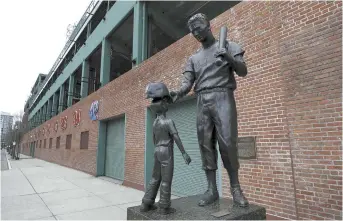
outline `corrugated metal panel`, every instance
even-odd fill
[[[172,186],[172,194],[179,196],[189,196],[204,193],[207,189],[207,182],[205,173],[202,169],[202,164],[200,152],[198,143],[196,125],[197,108],[196,107],[196,99],[191,100],[182,102],[174,106],[170,106],[166,115],[174,121],[179,134],[181,140],[187,152],[193,161],[188,165],[186,165],[180,151],[179,152],[176,144],[174,144],[174,174]],[[217,170],[217,184],[218,186],[220,177]]]
[[[105,166],[105,176],[111,177],[120,180],[124,180],[125,153],[125,119],[123,116],[122,118],[113,120],[108,122],[107,125],[106,147]]]
[[[36,142],[32,142],[31,144],[30,153],[31,157],[34,157],[34,155],[36,144],[35,146]]]
[[[144,163],[145,169],[145,187],[146,189],[152,176],[153,165],[154,159],[154,152],[153,133],[153,122],[155,118],[155,114],[152,110],[148,108],[146,111],[146,124],[145,133],[146,131],[145,138],[145,165]]]

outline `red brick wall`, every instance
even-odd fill
[[[88,114],[91,103],[99,98],[97,94],[93,93],[85,99],[79,102],[58,115],[54,117],[40,126],[34,129],[27,134],[25,134],[24,142],[29,141],[42,140],[42,147],[39,149],[39,141],[37,147],[35,150],[35,157],[51,162],[57,163],[64,166],[74,168],[96,176],[96,158],[98,126],[98,122],[94,121],[95,122],[90,121]],[[82,131],[89,131],[89,138],[88,149],[80,149],[80,137]],[[81,110],[81,120],[78,126],[73,126],[73,112],[76,110]],[[68,134],[72,134],[72,138],[71,149],[66,149],[66,137]],[[67,128],[62,131],[60,121],[63,116],[67,116]],[[56,138],[60,136],[60,145],[59,149],[56,149]],[[57,120],[59,125],[57,132],[54,129],[54,125]],[[53,138],[52,143],[52,149],[49,148],[49,138]],[[29,156],[30,150],[29,145],[24,151]],[[45,128],[45,134],[38,133]],[[48,126],[50,123],[50,133],[47,132]],[[46,139],[46,148],[44,148],[44,139]],[[33,138],[29,139],[32,134]]]
[[[341,2],[243,2],[212,20],[212,29],[217,36],[221,25],[229,26],[229,38],[243,46],[246,51],[245,56],[249,72],[247,77],[242,79],[237,77],[238,85],[236,96],[239,119],[239,136],[257,136],[257,160],[241,160],[240,178],[243,189],[250,202],[265,206],[269,214],[292,219],[341,219],[342,192],[341,153],[341,54]],[[104,119],[126,113],[126,146],[125,181],[143,185],[144,179],[145,108],[149,103],[144,98],[145,85],[152,81],[164,81],[171,89],[180,85],[180,76],[187,58],[200,46],[191,36],[187,36],[154,56],[136,68],[130,71],[44,124],[53,123],[62,116],[68,115],[68,127],[65,131],[51,132],[49,136],[53,137],[53,149],[35,150],[39,158],[95,174],[98,124],[89,120],[88,113],[91,102],[96,99],[100,99],[99,119]],[[80,132],[90,129],[90,141],[89,150],[79,150]],[[82,124],[77,127],[72,126],[72,111],[76,109],[82,109]],[[223,170],[223,191],[225,196],[230,196],[227,175]],[[65,150],[65,138],[68,133],[73,133],[72,150]],[[61,135],[61,146],[59,150],[55,149],[57,135]]]
[[[229,36],[243,45],[246,51],[246,60],[249,72],[247,77],[243,79],[238,78],[238,88],[236,94],[239,124],[239,136],[257,136],[257,160],[241,160],[241,169],[240,176],[244,192],[250,201],[266,206],[268,213],[287,218],[296,218],[293,179],[291,165],[289,140],[287,136],[287,131],[286,116],[284,110],[284,95],[281,65],[279,50],[280,44],[281,20],[280,12],[283,8],[281,4],[273,2],[269,3],[261,2],[240,4],[231,11],[223,15],[224,20],[231,30]],[[223,171],[224,183],[226,184],[224,192],[225,196],[232,196],[229,192],[229,181],[226,171]]]
[[[298,219],[334,219],[341,218],[341,185],[341,120],[341,3],[285,2],[281,3],[273,2],[251,2],[238,5],[234,10],[222,15],[230,26],[232,31],[231,38],[240,38],[247,52],[246,59],[249,69],[249,77],[243,80],[239,80],[239,88],[236,93],[239,117],[239,136],[257,135],[258,161],[242,161],[241,179],[248,197],[258,203],[265,204],[271,214],[289,218],[296,218],[295,197],[297,205]],[[225,182],[228,184],[228,178],[224,170]],[[229,188],[226,188],[226,195],[229,195]],[[293,194],[296,187],[296,196]]]
[[[342,148],[341,144],[342,128],[342,110],[341,103],[342,85],[342,50],[342,16],[341,3],[319,3],[303,3],[304,8],[298,8],[299,3],[288,3],[284,5],[291,9],[287,15],[283,15],[282,19],[284,24],[282,41],[280,43],[281,68],[285,90],[284,106],[288,121],[288,127],[293,157],[295,178],[297,204],[300,218],[315,219],[342,219]]]

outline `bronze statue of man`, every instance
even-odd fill
[[[188,22],[189,29],[192,34],[203,46],[198,51],[189,58],[184,70],[182,84],[178,91],[171,91],[170,94],[173,98],[174,102],[189,93],[194,83],[194,91],[197,96],[197,133],[200,150],[202,158],[202,164],[205,171],[208,183],[208,188],[197,205],[204,206],[212,203],[219,199],[216,181],[217,159],[216,143],[218,142],[223,164],[228,173],[230,180],[231,191],[234,203],[242,207],[246,207],[249,203],[243,194],[240,186],[238,174],[239,166],[237,147],[238,130],[237,127],[237,113],[234,92],[236,88],[236,84],[234,72],[239,76],[243,77],[247,75],[247,70],[243,56],[245,51],[236,43],[226,40],[226,48],[219,48],[219,44],[213,35],[211,30],[210,23],[204,14],[199,13],[191,17]],[[220,56],[223,61],[219,66],[216,62]]]

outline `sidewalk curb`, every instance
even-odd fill
[[[8,166],[8,170],[12,170],[10,169],[12,168],[10,162],[8,158],[8,154],[6,151],[6,158]]]

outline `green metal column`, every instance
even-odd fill
[[[44,123],[46,120],[46,104],[44,104],[42,108],[43,112],[42,110],[42,122]]]
[[[45,121],[45,103],[42,107],[41,118],[41,123],[44,123]]]
[[[40,122],[39,121],[40,119],[39,118],[40,114],[39,116],[39,109],[36,114],[36,126],[38,126]]]
[[[44,104],[41,109],[41,124],[44,123],[45,119],[44,110]]]
[[[40,120],[41,125],[44,121],[44,104],[41,109],[40,116],[41,119]]]
[[[147,3],[145,2],[143,2],[142,13],[142,43],[141,48],[142,52],[141,56],[141,62],[142,62],[148,58],[148,29],[148,16]]]
[[[45,114],[45,119],[46,121],[49,120],[48,109],[48,103],[47,101],[45,105],[46,107],[45,111],[46,109]]]
[[[64,112],[63,111],[64,95],[64,90],[65,86],[63,83],[60,88],[59,102],[58,109],[58,113]]]
[[[45,121],[49,120],[48,119],[48,114],[47,116],[48,108],[48,103],[46,102],[44,106],[45,108]]]
[[[52,102],[51,98],[49,98],[47,104],[47,120],[51,119],[52,115],[51,110],[52,112]]]
[[[106,38],[102,41],[101,60],[101,64],[100,77],[101,87],[102,87],[108,83],[110,82],[110,77],[111,59],[111,42],[107,39]]]
[[[87,97],[88,95],[88,87],[89,71],[89,64],[88,60],[84,60],[82,66],[82,70],[81,87],[81,98]]]
[[[74,95],[75,79],[75,74],[72,74],[69,78],[69,83],[68,94],[68,98],[67,105],[68,107],[72,106],[73,97]]]
[[[57,115],[57,108],[56,110],[57,102],[58,102],[57,99],[57,93],[54,93],[53,96],[52,108],[51,115],[52,117],[56,115]]]
[[[39,124],[39,111],[37,111],[37,113],[35,115],[35,126],[36,128]]]
[[[41,125],[42,123],[42,109],[43,108],[39,109],[38,116],[38,125]]]
[[[35,126],[36,128],[39,124],[39,110],[36,114],[36,121]]]
[[[147,30],[148,22],[146,6],[146,2],[138,1],[137,1],[134,7],[134,11],[133,38],[132,60],[136,62],[133,62],[133,66],[139,65],[139,64],[147,58]]]

